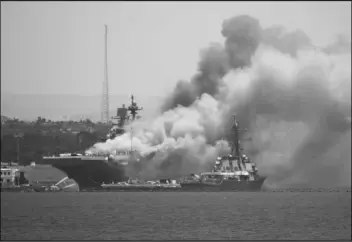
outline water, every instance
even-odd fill
[[[351,192],[273,193],[269,192],[247,193],[150,193],[146,192],[132,193],[90,193],[1,193],[1,240],[37,240],[114,239],[226,239],[351,239]]]

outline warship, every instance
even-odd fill
[[[49,165],[62,171],[66,174],[69,179],[73,179],[79,187],[79,191],[101,189],[102,184],[114,183],[128,180],[128,178],[125,174],[126,167],[130,161],[138,156],[133,150],[117,149],[114,153],[109,155],[101,154],[93,154],[88,151],[84,154],[76,153],[70,153],[60,154],[57,156],[45,156],[40,160],[35,163],[41,165]],[[117,108],[117,116],[111,118],[118,120],[117,124],[113,126],[105,139],[112,139],[119,135],[125,134],[125,130],[124,126],[128,121],[130,123],[141,117],[137,115],[139,110],[142,110],[134,100],[133,94],[131,97],[131,103],[127,109],[124,104],[121,108]]]
[[[242,153],[242,149],[240,146],[239,134],[240,130],[238,121],[236,119],[236,115],[234,115],[233,136],[234,140],[231,142],[232,146],[231,154],[217,158],[212,171],[206,172],[199,175],[193,174],[182,179],[180,183],[181,187],[185,190],[194,191],[260,191],[266,178],[258,175],[258,170],[255,164],[249,158],[246,154]]]

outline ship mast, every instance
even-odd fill
[[[130,149],[132,155],[133,148],[132,148],[133,134],[133,130],[131,126],[130,130],[131,128],[131,133],[130,131],[131,136],[131,140]]]
[[[143,107],[139,108],[136,102],[134,102],[134,97],[135,96],[131,95],[131,104],[128,108],[128,109],[131,113],[132,117],[132,121],[134,121],[136,116],[138,113],[137,111],[143,110]]]
[[[241,164],[243,164],[241,153],[240,143],[239,136],[239,132],[242,131],[246,131],[246,129],[239,129],[239,124],[236,118],[236,114],[233,115],[234,119],[234,123],[232,129],[233,127],[234,134],[234,138],[232,148],[232,153],[234,153],[235,151],[234,157],[238,162],[238,168],[242,170]]]
[[[131,115],[131,121],[134,121],[138,113],[137,111],[143,110],[143,107],[140,108],[134,100],[134,96],[132,94],[131,97],[131,103],[129,107],[127,109],[123,103],[122,108],[118,108],[117,111],[117,115],[111,119],[115,119],[119,121],[118,122],[117,124],[119,128],[123,128],[126,122],[126,121],[130,121],[128,114],[127,116],[127,111],[129,111]]]

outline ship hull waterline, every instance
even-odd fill
[[[177,191],[181,189],[181,185],[172,185],[162,184],[158,185],[150,184],[135,184],[121,185],[113,184],[109,184],[107,185],[102,185],[102,189],[105,191],[118,192],[123,192],[123,191],[127,192],[150,191],[148,192],[161,191]]]
[[[113,184],[103,185],[103,190],[113,192],[133,192],[137,191],[162,192],[177,192],[215,192],[255,192],[262,191],[262,186],[266,178],[260,176],[257,180],[253,181],[243,181],[225,180],[220,184],[196,182],[182,183],[176,186],[164,185],[149,185],[145,184],[125,185],[115,185]]]
[[[254,181],[245,181],[225,180],[220,184],[210,184],[198,182],[183,183],[178,187],[168,187],[151,185],[147,186],[140,185],[134,186],[102,186],[102,184],[108,184],[120,182],[129,180],[127,176],[126,177],[124,171],[125,167],[115,162],[107,160],[104,158],[93,158],[71,157],[62,159],[58,158],[50,158],[42,159],[38,164],[50,165],[62,171],[71,179],[75,180],[78,186],[80,191],[92,191],[96,190],[115,191],[215,191],[213,192],[222,191],[261,191],[264,182],[266,178],[259,178]]]
[[[197,182],[193,182],[181,183],[182,190],[195,191],[210,191],[217,192],[221,191],[226,192],[238,191],[243,192],[247,191],[252,192],[260,191],[262,190],[262,186],[266,178],[262,177],[259,178],[253,181],[245,181],[229,180],[225,180],[223,181],[219,184],[209,183]]]

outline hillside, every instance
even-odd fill
[[[63,120],[65,116],[67,119],[77,121],[88,118],[94,121],[100,120],[101,96],[97,95],[86,96],[69,94],[15,94],[1,93],[1,113],[11,118],[15,117],[20,119],[29,121],[34,120],[39,116],[54,120]],[[135,95],[136,102],[145,109],[140,114],[145,118],[153,117],[153,116],[158,109],[162,99],[159,97],[144,95]],[[124,104],[129,105],[130,101],[130,94],[125,94],[121,95],[115,94],[110,95],[110,116],[116,115],[116,109],[120,107]]]
[[[12,118],[7,117],[3,115],[1,115],[1,123],[3,123],[10,120]]]
[[[102,124],[98,124],[90,122],[44,122],[40,123],[36,122],[8,121],[6,123],[1,125],[1,160],[5,162],[13,161],[17,161],[17,140],[15,136],[17,134],[21,134],[21,138],[18,138],[20,154],[20,165],[28,165],[32,161],[38,160],[44,155],[49,155],[66,152],[74,152],[83,151],[102,139],[108,132],[110,128],[110,125]]]

